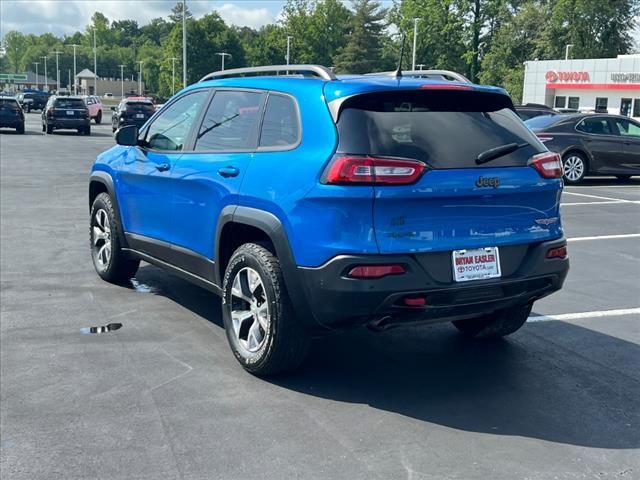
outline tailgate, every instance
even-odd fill
[[[431,170],[424,174],[417,184],[407,187],[388,186],[375,188],[374,213],[375,234],[381,253],[393,253],[439,251],[530,243],[558,238],[562,235],[559,213],[560,190],[557,182],[542,181],[537,171],[530,167],[488,169]],[[498,179],[498,187],[479,187],[475,184],[481,179]]]
[[[380,253],[387,254],[455,250],[533,243],[558,238],[562,233],[559,217],[559,202],[562,187],[560,161],[553,172],[531,166],[532,160],[551,155],[514,112],[510,97],[501,93],[476,90],[472,86],[447,90],[445,85],[435,89],[398,90],[359,95],[345,102],[337,123],[340,139],[337,155],[365,156],[382,167],[372,169],[385,177],[375,177],[373,216],[374,230]],[[404,170],[392,166],[415,161],[425,169],[418,178],[401,179]]]

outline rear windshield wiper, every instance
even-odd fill
[[[516,143],[511,143],[493,148],[485,151],[479,154],[475,160],[475,163],[478,165],[483,164],[506,155],[515,151],[519,149],[531,145],[528,143],[524,143],[520,144]]]

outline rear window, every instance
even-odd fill
[[[525,125],[532,129],[537,128],[535,129],[545,128],[561,120],[563,117],[556,115],[545,115],[541,116],[538,116],[531,119],[525,121]]]
[[[129,101],[125,103],[124,107],[128,109],[128,110],[132,110],[140,112],[148,112],[150,113],[154,111],[154,107],[152,103],[148,101]]]
[[[0,98],[0,107],[10,108],[15,109],[19,108],[16,100],[11,98]]]
[[[512,108],[511,100],[505,95],[485,92],[469,91],[424,91],[386,92],[356,96],[346,101],[341,111],[337,125],[339,136],[339,153],[409,158],[422,161],[436,169],[512,166],[525,166],[532,155],[545,150],[535,136],[522,122]],[[522,147],[511,153],[480,165],[474,163],[478,155],[490,149],[515,142]]]
[[[54,104],[55,108],[59,108],[62,109],[66,108],[71,109],[85,109],[86,105],[82,99],[68,98],[57,98]]]

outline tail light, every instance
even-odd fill
[[[416,160],[389,158],[380,158],[368,156],[344,155],[336,155],[327,168],[323,177],[325,183],[333,184],[397,185],[414,183],[423,173],[425,169],[425,164]]]
[[[361,265],[354,267],[348,272],[347,276],[356,279],[377,279],[392,275],[398,275],[406,273],[405,269],[402,265],[396,264],[390,265]]]
[[[53,116],[54,110],[54,109],[55,108],[51,107],[47,110],[47,114],[51,116],[52,114]]]
[[[563,175],[563,169],[561,157],[557,153],[549,152],[543,152],[532,157],[529,161],[529,165],[535,168],[543,178],[561,178]]]
[[[543,143],[554,140],[553,139],[553,137],[548,135],[537,135],[538,139]]]
[[[565,244],[564,246],[551,248],[547,251],[546,258],[550,259],[555,258],[565,259],[567,256],[567,247]]]

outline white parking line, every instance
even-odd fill
[[[634,233],[630,234],[610,235],[579,237],[568,238],[567,241],[570,242],[586,241],[593,240],[622,239],[625,238],[633,238],[640,237],[640,233]]]
[[[624,204],[633,203],[640,204],[640,201],[626,201],[612,200],[610,201],[604,201],[584,202],[562,203],[561,202],[561,206],[567,206],[588,205],[592,205],[615,204]]]
[[[635,308],[621,309],[598,311],[594,311],[575,313],[552,315],[539,315],[529,316],[527,321],[530,322],[551,321],[576,320],[592,318],[596,318],[618,316],[623,316],[640,314],[640,307]]]
[[[568,191],[564,191],[563,194],[580,196],[590,198],[596,198],[594,199],[613,201],[617,201],[623,203],[632,202],[634,201],[624,199],[608,197],[593,195],[578,193],[576,193]]]

